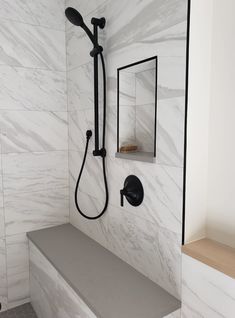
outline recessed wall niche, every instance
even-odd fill
[[[156,56],[122,67],[117,70],[117,78],[118,82],[117,99],[118,104],[117,111],[118,112],[117,117],[118,121],[117,126],[117,150],[116,157],[147,162],[155,162],[156,152],[156,118],[157,96],[157,57]]]

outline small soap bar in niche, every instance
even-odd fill
[[[131,153],[136,152],[138,151],[138,147],[137,144],[133,143],[125,143],[127,144],[123,144],[120,148],[120,152],[123,153]]]

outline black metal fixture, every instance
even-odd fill
[[[123,208],[124,204],[124,196],[125,196],[128,202],[133,206],[138,206],[143,202],[144,196],[144,192],[142,184],[138,177],[137,177],[133,175],[129,175],[125,180],[124,185],[124,187],[121,191],[120,189],[121,201],[121,205]]]
[[[92,131],[88,130],[86,133],[86,144],[83,161],[76,185],[75,192],[75,203],[78,210],[81,215],[86,218],[92,220],[97,219],[103,215],[107,208],[108,204],[108,196],[109,198],[108,189],[105,164],[106,150],[105,146],[106,118],[106,75],[104,58],[102,53],[104,48],[98,44],[98,28],[103,29],[105,26],[106,21],[104,17],[100,18],[92,18],[91,23],[93,26],[93,34],[84,22],[81,14],[74,8],[68,7],[65,11],[65,15],[72,24],[82,27],[90,39],[93,44],[93,48],[90,53],[91,57],[93,57],[94,63],[94,116],[95,148],[93,152],[93,156],[99,156],[102,158],[104,183],[106,196],[104,207],[100,214],[94,217],[88,216],[82,212],[78,204],[77,196],[78,190],[79,185],[83,170],[86,160],[89,143],[89,141],[92,136]],[[99,147],[99,99],[98,64],[98,57],[100,57],[102,66],[103,74],[103,127],[102,144],[102,148]]]

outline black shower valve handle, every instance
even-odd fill
[[[120,203],[122,208],[124,205],[124,196],[125,196],[128,203],[135,207],[139,206],[142,202],[144,198],[144,192],[143,187],[141,182],[136,176],[132,175],[130,175],[125,180],[123,189],[120,190]]]
[[[124,205],[124,195],[126,195],[126,189],[125,188],[121,190],[120,191],[120,204],[122,208]]]

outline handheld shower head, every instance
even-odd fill
[[[84,23],[82,15],[75,9],[71,7],[67,7],[69,8],[66,8],[65,13],[66,16],[69,21],[73,24],[77,26],[79,26],[83,27],[84,25]]]
[[[99,46],[98,45],[97,41],[94,36],[90,30],[84,22],[82,15],[75,9],[71,7],[69,7],[65,9],[65,14],[68,20],[73,24],[77,26],[78,26],[82,27],[90,39],[94,46],[95,47]]]

